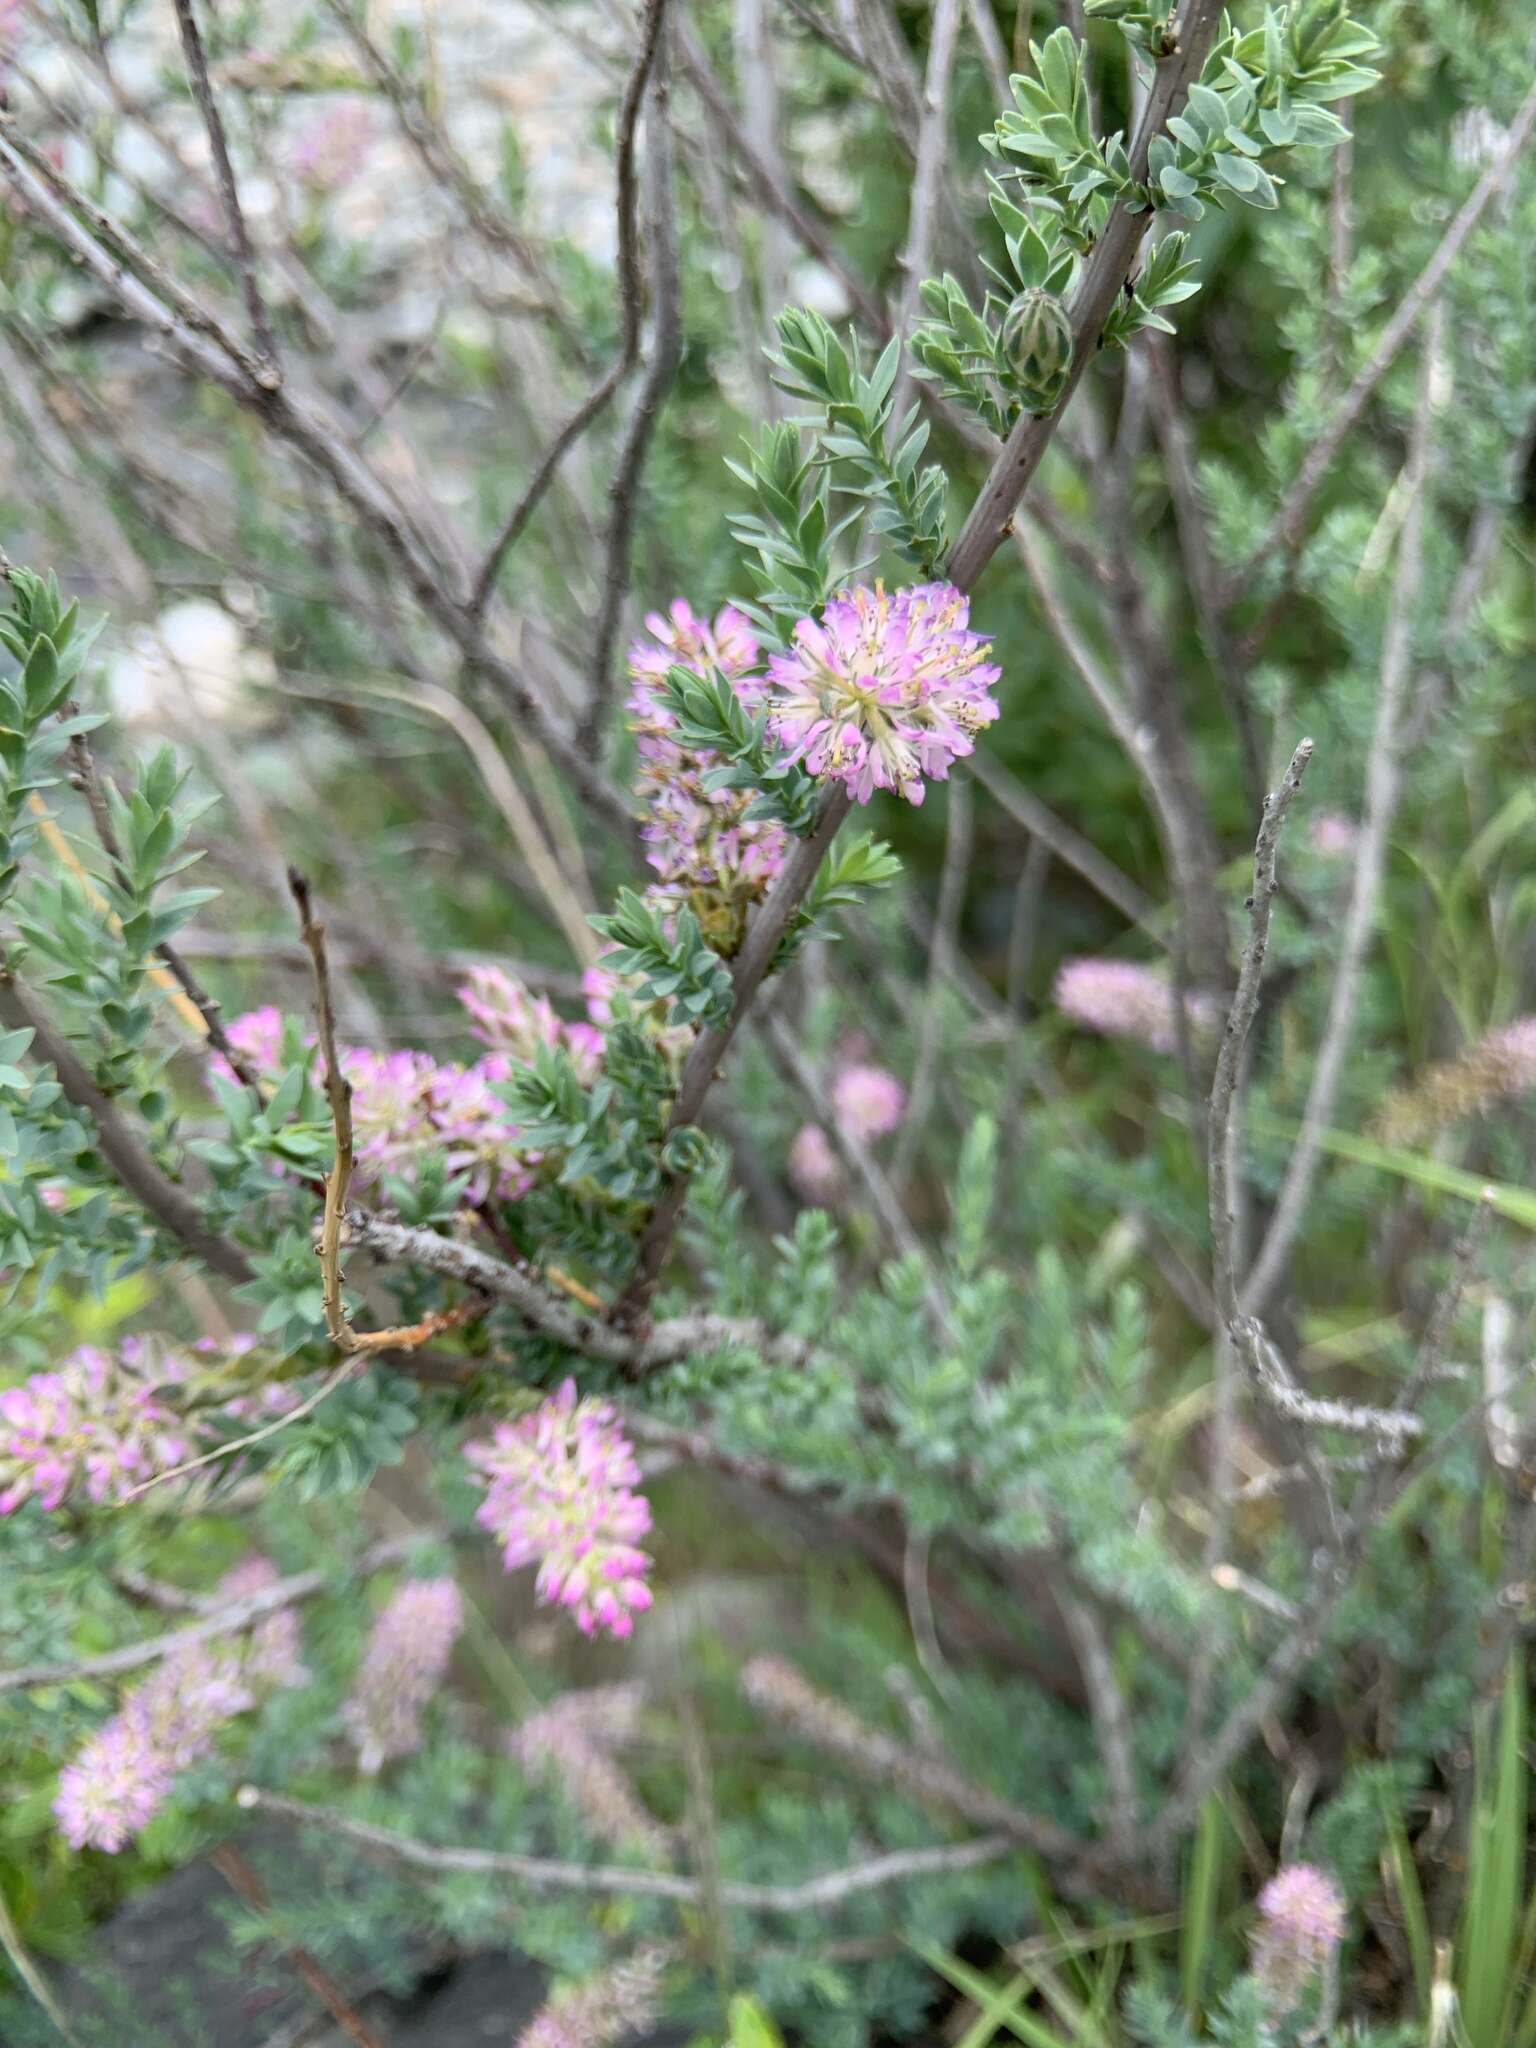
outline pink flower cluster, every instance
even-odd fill
[[[1346,1932],[1346,1904],[1336,1884],[1316,1866],[1300,1863],[1283,1868],[1263,1888],[1258,1898],[1259,1922],[1253,1937],[1253,1969],[1273,2008],[1283,2014],[1292,2011],[1309,1984],[1333,1957]]]
[[[319,110],[294,137],[289,153],[290,168],[299,181],[317,195],[341,191],[364,170],[374,138],[373,118],[366,100],[345,95]]]
[[[856,1138],[867,1143],[886,1135],[899,1127],[906,1109],[906,1090],[892,1073],[861,1058],[846,1059],[834,1073],[828,1095],[839,1126]],[[791,1181],[805,1200],[822,1204],[839,1194],[843,1181],[841,1165],[826,1133],[819,1124],[807,1123],[800,1129],[791,1145],[788,1164]]]
[[[422,1051],[341,1047],[341,1066],[351,1086],[358,1188],[378,1184],[390,1175],[408,1179],[427,1155],[440,1156],[449,1174],[467,1178],[467,1199],[474,1204],[493,1194],[511,1200],[529,1187],[537,1157],[523,1152],[516,1123],[497,1089],[542,1046],[567,1050],[583,1083],[594,1081],[601,1067],[604,1035],[593,1017],[569,1023],[499,966],[488,963],[472,968],[457,994],[487,1052],[471,1065],[437,1061]],[[236,1018],[228,1027],[231,1041],[267,1079],[274,1080],[281,1071],[284,1018],[269,1005]],[[306,1040],[312,1061],[316,1059],[313,1036]]]
[[[635,1616],[651,1606],[652,1596],[646,1581],[652,1559],[636,1545],[652,1525],[648,1501],[634,1490],[641,1477],[632,1449],[609,1402],[578,1397],[574,1381],[569,1379],[533,1412],[497,1426],[490,1441],[466,1445],[465,1457],[486,1478],[487,1494],[476,1519],[501,1542],[507,1570],[536,1565],[538,1598],[572,1609],[581,1632],[629,1636]]]
[[[244,1640],[195,1644],[172,1654],[123,1699],[118,1712],[88,1740],[61,1774],[53,1811],[66,1840],[75,1848],[92,1847],[115,1854],[154,1817],[169,1796],[178,1777],[210,1753],[224,1725],[274,1690],[303,1682],[307,1675],[300,1656],[297,1618],[289,1610],[264,1616]],[[256,1557],[226,1576],[218,1588],[219,1599],[236,1600],[278,1579],[269,1560]]]
[[[633,689],[627,703],[640,757],[640,791],[648,809],[641,836],[658,879],[650,891],[652,898],[670,909],[692,907],[716,949],[730,954],[739,943],[748,907],[761,898],[782,865],[789,845],[786,830],[774,821],[746,819],[751,791],[704,789],[703,777],[716,762],[712,753],[684,749],[675,738],[675,719],[658,692],[669,666],[676,665],[703,676],[713,670],[729,680],[747,708],[756,712],[767,694],[764,678],[751,674],[759,657],[758,643],[742,613],[724,606],[711,624],[678,597],[665,615],[653,613],[645,620],[651,639],[636,641],[629,653]]]
[[[1088,956],[1067,961],[1058,972],[1054,994],[1060,1011],[1096,1034],[1136,1041],[1163,1055],[1178,1050],[1176,994],[1164,978],[1138,963]],[[1198,1039],[1219,1029],[1219,1008],[1210,997],[1196,994],[1187,997],[1186,1010],[1192,1034]]]
[[[208,1339],[182,1353],[148,1337],[128,1336],[113,1354],[93,1346],[80,1347],[57,1367],[0,1392],[0,1515],[9,1514],[33,1497],[49,1512],[69,1501],[118,1502],[143,1483],[185,1461],[220,1420],[240,1413],[240,1402],[226,1399],[199,1409],[188,1398],[195,1377],[208,1372],[212,1353],[233,1358],[252,1348],[256,1340],[244,1335],[217,1347]],[[271,1389],[288,1399],[287,1389]]]
[[[791,651],[770,660],[771,726],[780,743],[816,777],[841,780],[857,803],[867,803],[877,788],[894,791],[915,805],[922,802],[926,780],[946,780],[953,761],[973,752],[975,734],[999,715],[989,689],[1001,677],[984,636],[968,629],[968,599],[948,584],[932,583],[887,593],[883,587],[854,586],[829,599],[819,621],[804,619],[797,624]]]
[[[471,1018],[474,1035],[494,1053],[519,1064],[531,1063],[541,1048],[564,1047],[584,1085],[595,1079],[601,1065],[604,1040],[593,1003],[608,992],[597,980],[601,970],[589,969],[582,981],[588,1000],[589,1021],[568,1022],[559,1017],[546,997],[532,995],[522,984],[495,963],[482,963],[469,968],[466,982],[455,992]]]
[[[344,1716],[364,1774],[375,1776],[386,1762],[413,1753],[422,1740],[422,1715],[442,1680],[463,1622],[463,1600],[453,1578],[407,1581],[394,1594],[375,1620]]]
[[[56,1370],[36,1374],[23,1384],[0,1392],[0,1512],[8,1515],[31,1497],[50,1512],[74,1496],[95,1503],[122,1500],[137,1484],[185,1460],[190,1448],[181,1416],[161,1396],[164,1389],[186,1375],[171,1358],[161,1362],[146,1347],[130,1342],[117,1357],[93,1347],[81,1347]]]

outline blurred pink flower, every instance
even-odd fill
[[[596,1837],[619,1847],[642,1848],[655,1857],[665,1849],[666,1832],[642,1804],[610,1753],[613,1744],[631,1738],[638,1726],[644,1688],[634,1682],[564,1694],[520,1725],[508,1739],[509,1754],[528,1771],[556,1781]]]
[[[1311,1864],[1299,1863],[1285,1867],[1265,1885],[1258,1898],[1259,1922],[1253,1937],[1253,1968],[1272,2005],[1282,2014],[1292,2010],[1311,1981],[1335,1953],[1346,1931],[1346,1905],[1340,1890],[1326,1874]]]
[[[373,112],[366,101],[356,97],[337,98],[316,112],[294,137],[288,157],[292,173],[316,194],[335,192],[343,189],[366,168],[374,136]]]
[[[969,600],[949,584],[932,583],[891,592],[855,585],[827,601],[820,620],[801,619],[790,652],[770,659],[771,726],[792,759],[800,759],[814,776],[842,780],[856,802],[867,803],[877,788],[891,790],[916,805],[923,801],[925,780],[946,780],[952,761],[973,752],[975,733],[999,715],[990,691],[1001,671],[985,659],[991,647],[981,634],[968,630]]]
[[[601,1064],[603,1037],[592,1022],[566,1023],[545,997],[532,995],[521,982],[494,963],[478,963],[469,969],[467,981],[457,990],[458,999],[474,1021],[474,1035],[491,1049],[522,1065],[531,1063],[540,1048],[565,1048],[584,1086],[595,1080]]]
[[[578,1399],[574,1380],[569,1379],[532,1413],[496,1426],[490,1441],[467,1444],[464,1456],[486,1478],[487,1494],[476,1519],[501,1542],[508,1571],[536,1563],[538,1598],[573,1609],[578,1627],[588,1636],[604,1630],[620,1638],[631,1634],[634,1617],[652,1605],[646,1578],[652,1559],[635,1545],[651,1526],[646,1498],[632,1490],[641,1482],[638,1466],[611,1404],[595,1398]]]
[[[1101,1035],[1135,1040],[1160,1053],[1169,1054],[1177,1050],[1176,1003],[1172,987],[1159,975],[1138,963],[1088,956],[1067,961],[1058,972],[1054,993],[1057,1006],[1076,1022]],[[1192,995],[1186,1001],[1191,1030],[1197,1036],[1215,1029],[1218,1008],[1208,996]]]
[[[95,1847],[114,1854],[147,1825],[173,1789],[177,1776],[209,1754],[224,1726],[270,1692],[303,1683],[309,1677],[300,1659],[297,1617],[289,1609],[261,1616],[247,1632],[174,1652],[125,1695],[116,1714],[91,1736],[61,1773],[53,1812],[66,1839],[75,1847]],[[233,1601],[277,1581],[278,1572],[268,1559],[253,1556],[224,1576],[217,1589],[221,1599]]]
[[[9,1514],[31,1497],[49,1511],[76,1497],[95,1503],[121,1500],[141,1482],[184,1461],[190,1451],[185,1422],[163,1392],[186,1377],[186,1361],[129,1340],[116,1357],[93,1346],[81,1347],[53,1371],[36,1374],[21,1385],[0,1391],[0,1514]]]
[[[807,1122],[798,1131],[790,1147],[788,1169],[791,1182],[804,1199],[818,1205],[825,1204],[837,1193],[842,1183],[842,1170],[827,1135],[819,1125]]]
[[[556,1991],[520,2035],[515,2048],[612,2048],[633,2034],[649,2031],[656,2022],[665,1957],[661,1951],[644,1951],[581,1982]]]
[[[386,1762],[412,1753],[422,1741],[421,1717],[443,1678],[463,1620],[462,1600],[455,1581],[445,1578],[406,1581],[394,1594],[375,1620],[344,1716],[364,1774],[375,1775]]]
[[[1345,859],[1353,856],[1359,843],[1359,827],[1356,821],[1341,813],[1330,812],[1319,814],[1312,822],[1310,836],[1312,849],[1320,856],[1330,859]]]
[[[897,1128],[905,1112],[906,1094],[901,1082],[887,1070],[872,1064],[858,1062],[845,1065],[834,1076],[830,1091],[832,1105],[840,1122],[856,1137],[867,1140],[883,1136]]]
[[[783,864],[790,838],[783,826],[770,819],[747,819],[751,790],[706,788],[703,779],[717,759],[710,751],[682,748],[673,736],[675,719],[658,692],[669,665],[684,666],[701,675],[714,669],[727,678],[747,708],[756,711],[767,692],[764,677],[751,673],[758,661],[759,646],[744,616],[726,605],[711,623],[695,614],[685,599],[677,598],[666,616],[652,613],[646,620],[652,638],[635,641],[630,651],[631,694],[627,704],[640,758],[639,788],[648,810],[640,831],[648,860],[659,876],[649,895],[667,910],[693,909],[715,948],[729,955],[740,942],[746,910],[761,897]]]

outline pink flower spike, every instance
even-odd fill
[[[490,1441],[466,1445],[465,1457],[485,1478],[488,1491],[475,1519],[502,1542],[504,1563],[509,1571],[536,1563],[535,1589],[539,1600],[573,1609],[579,1629],[589,1635],[603,1627],[616,1636],[629,1634],[633,1614],[648,1608],[651,1598],[645,1579],[652,1560],[635,1545],[650,1527],[649,1503],[634,1490],[640,1480],[638,1464],[610,1403],[592,1398],[578,1399],[574,1380],[568,1378],[537,1410],[496,1428]]]
[[[1300,1863],[1287,1866],[1266,1884],[1258,1897],[1259,1923],[1253,1938],[1253,1972],[1263,1986],[1273,2010],[1282,2015],[1293,2010],[1310,1983],[1332,1959],[1344,1937],[1347,1922],[1345,1901],[1334,1881],[1314,1865]]]
[[[463,1621],[463,1607],[457,1584],[446,1578],[407,1581],[395,1592],[374,1623],[345,1715],[364,1775],[376,1775],[385,1762],[410,1754],[421,1745],[423,1712],[440,1685]]]

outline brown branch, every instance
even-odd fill
[[[367,1252],[385,1263],[412,1264],[462,1282],[480,1294],[511,1306],[531,1327],[576,1352],[641,1373],[672,1363],[694,1351],[735,1343],[791,1363],[804,1358],[805,1346],[797,1339],[776,1336],[761,1323],[701,1312],[658,1322],[645,1337],[629,1334],[604,1321],[600,1312],[588,1310],[551,1292],[543,1276],[530,1265],[515,1265],[466,1242],[423,1227],[406,1225],[353,1208],[346,1215],[342,1243]]]
[[[303,1947],[284,1947],[284,1953],[290,1965],[355,2048],[388,2048],[381,2036],[370,2027],[319,1961]],[[233,1890],[249,1906],[261,1913],[271,1905],[267,1888],[251,1865],[231,1844],[223,1844],[212,1852],[210,1860]]]
[[[65,1096],[75,1108],[85,1113],[95,1126],[97,1148],[119,1182],[166,1231],[221,1278],[240,1286],[255,1277],[244,1252],[207,1226],[202,1204],[181,1185],[169,1178],[33,997],[6,967],[0,965],[0,1016],[10,1028],[24,1028],[32,1032],[31,1055],[52,1067]]]

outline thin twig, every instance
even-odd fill
[[[284,1945],[284,1956],[326,2012],[356,2048],[388,2048],[380,2035],[367,2023],[330,1974],[307,1949]],[[214,1850],[209,1859],[241,1900],[259,1913],[269,1909],[271,1900],[265,1884],[240,1852],[227,1842]]]
[[[668,1872],[562,1862],[473,1847],[440,1848],[352,1818],[337,1809],[315,1806],[246,1785],[236,1796],[244,1810],[263,1812],[318,1828],[411,1866],[437,1872],[464,1872],[505,1876],[531,1887],[617,1897],[632,1896],[668,1899],[687,1904],[699,1904],[705,1893],[700,1881]],[[723,1905],[767,1913],[792,1914],[830,1906],[867,1891],[921,1877],[974,1868],[1018,1851],[1014,1838],[996,1832],[956,1844],[889,1854],[818,1875],[797,1885],[762,1885],[722,1882],[717,1893]]]
[[[906,1111],[889,1177],[896,1188],[905,1190],[933,1103],[941,1046],[945,993],[958,953],[958,932],[970,870],[972,843],[972,794],[969,782],[956,776],[949,784],[946,834],[925,989],[922,999],[917,1049]]]
[[[1208,1119],[1208,1186],[1214,1296],[1224,1327],[1230,1329],[1239,1312],[1239,1280],[1233,1250],[1235,1197],[1233,1174],[1238,1085],[1246,1046],[1258,1009],[1274,898],[1278,892],[1277,865],[1278,845],[1287,812],[1298,791],[1315,746],[1306,737],[1298,744],[1282,782],[1267,798],[1255,848],[1253,886],[1248,901],[1250,926],[1241,961],[1238,984],[1224,1027],[1213,1078]]]
[[[1123,1842],[1130,1839],[1137,1822],[1137,1797],[1134,1750],[1129,1707],[1115,1670],[1114,1661],[1101,1620],[1091,1604],[1065,1592],[1059,1597],[1062,1613],[1071,1636],[1086,1689],[1109,1794],[1109,1832],[1111,1839]]]
[[[630,1335],[603,1321],[599,1312],[590,1312],[551,1293],[540,1272],[495,1257],[472,1244],[423,1227],[397,1223],[353,1207],[346,1215],[343,1242],[388,1263],[412,1264],[460,1281],[482,1295],[508,1303],[535,1329],[576,1352],[644,1374],[695,1352],[727,1345],[739,1345],[791,1363],[804,1358],[805,1346],[799,1340],[777,1336],[761,1323],[705,1313],[681,1316],[657,1323],[646,1338]]]
[[[1081,878],[1130,923],[1154,933],[1158,923],[1157,905],[1123,871],[1062,819],[990,755],[978,750],[965,764],[969,771],[1005,812]]]
[[[632,820],[628,801],[556,725],[531,685],[487,639],[484,620],[454,595],[452,575],[422,530],[335,422],[288,386],[273,390],[258,378],[259,362],[242,342],[162,271],[126,230],[101,212],[19,133],[10,117],[0,113],[0,167],[47,226],[112,293],[129,317],[161,336],[185,367],[213,381],[256,415],[275,438],[287,443],[316,467],[382,546],[426,615],[457,648],[470,669],[490,680],[544,745],[596,813],[627,834]]]
[[[916,159],[909,204],[907,239],[901,256],[902,290],[894,327],[904,339],[912,330],[921,308],[920,287],[931,266],[938,206],[944,180],[951,78],[961,21],[961,0],[935,0],[930,19],[928,60],[924,77]],[[893,422],[898,430],[907,407],[911,376],[904,352],[893,395]]]

